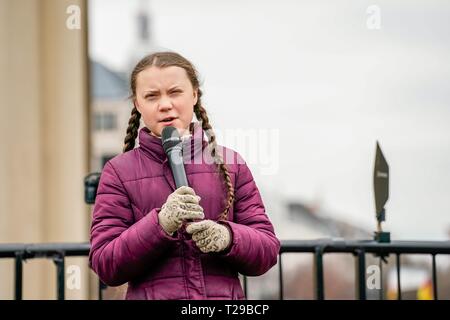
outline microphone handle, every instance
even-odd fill
[[[176,189],[182,186],[189,186],[188,183],[186,175],[183,161],[182,152],[181,148],[173,148],[169,153],[169,161],[174,179],[176,185]]]
[[[186,175],[183,160],[182,152],[182,148],[177,146],[173,148],[168,152],[168,156],[172,172],[177,189],[182,186],[189,186]],[[186,222],[191,223],[195,221],[191,219],[187,219]]]

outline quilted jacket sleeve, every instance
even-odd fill
[[[235,267],[239,273],[249,276],[255,276],[262,275],[277,263],[277,259],[280,248],[280,243],[275,234],[273,226],[268,217],[261,197],[250,170],[245,162],[239,165],[239,170],[236,178],[235,189],[234,221],[221,221],[221,223],[226,224],[231,231],[233,240],[228,250],[224,252],[221,257],[225,259]]]
[[[122,182],[112,164],[108,162],[102,171],[93,212],[90,237],[91,247],[89,258],[89,264],[103,282],[110,286],[117,286],[127,282],[144,273],[146,269],[166,251],[173,247],[177,239],[167,235],[158,223],[157,215],[160,208],[153,209],[143,218],[135,223],[130,201]]]

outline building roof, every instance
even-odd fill
[[[369,231],[362,227],[334,218],[334,215],[323,211],[318,208],[314,208],[304,203],[297,201],[291,201],[287,203],[289,217],[291,222],[297,221],[307,225],[317,230],[321,230],[328,236],[337,237],[341,237],[349,239],[357,239],[371,237],[371,233]]]
[[[91,60],[90,62],[91,82],[91,94],[93,99],[110,99],[114,100],[121,99],[126,99],[129,94],[128,86],[128,82],[125,76],[118,72],[112,70],[106,66],[99,62]]]

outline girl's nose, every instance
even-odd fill
[[[168,98],[161,98],[159,102],[159,110],[162,111],[170,110],[172,107],[172,103],[170,99]]]

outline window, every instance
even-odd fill
[[[101,130],[108,131],[115,130],[117,127],[117,119],[116,115],[110,112],[104,112],[102,113],[95,113],[94,118],[94,129],[97,131],[103,131]]]

